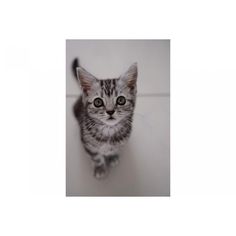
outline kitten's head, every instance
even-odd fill
[[[136,84],[138,72],[137,71],[137,63],[132,64],[128,70],[118,78],[114,79],[110,79],[100,80],[95,77],[81,67],[76,67],[77,77],[80,83],[83,94],[83,102],[87,112],[90,117],[97,119],[110,126],[114,125],[133,114],[135,104],[137,87]]]

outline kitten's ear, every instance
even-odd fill
[[[135,64],[132,64],[129,68],[121,77],[122,80],[126,83],[127,87],[130,87],[128,88],[133,89],[136,85],[136,84],[138,73],[137,63],[133,63]]]
[[[96,82],[96,78],[91,74],[85,70],[85,69],[81,67],[77,67],[76,70],[77,79],[79,80],[82,90],[83,90],[87,95],[90,89],[91,89],[94,82]]]

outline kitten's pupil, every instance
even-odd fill
[[[100,98],[96,98],[94,101],[94,105],[95,107],[99,107],[103,106],[103,100]]]
[[[117,99],[117,104],[120,105],[124,105],[126,102],[126,100],[124,96],[119,96]]]

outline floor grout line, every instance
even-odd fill
[[[152,93],[148,94],[137,94],[137,97],[170,97],[170,94],[168,93]],[[79,97],[80,94],[66,94],[66,97]]]

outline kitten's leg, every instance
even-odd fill
[[[94,175],[97,179],[101,179],[106,177],[108,173],[108,169],[106,165],[105,159],[102,155],[98,154],[94,156],[93,155],[92,159],[94,166]]]
[[[119,158],[118,154],[113,154],[115,155],[110,155],[105,157],[106,162],[109,167],[113,167],[117,166],[119,162]]]

